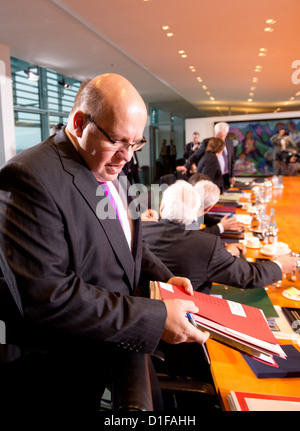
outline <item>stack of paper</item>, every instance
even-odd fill
[[[276,366],[273,356],[273,354],[286,359],[286,355],[268,326],[266,319],[262,310],[251,306],[241,304],[236,302],[215,297],[195,291],[193,296],[189,295],[180,287],[160,282],[151,282],[150,288],[153,293],[152,297],[161,297],[163,300],[176,298],[186,300],[192,300],[198,308],[198,313],[193,315],[199,329],[208,331],[210,334],[210,338],[227,345],[257,359],[270,364]]]
[[[296,397],[283,396],[277,395],[261,394],[238,392],[231,391],[227,398],[230,410],[233,411],[300,411],[300,398]]]

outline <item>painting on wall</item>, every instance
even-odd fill
[[[295,145],[297,152],[300,152],[300,118],[291,118],[287,119],[283,118],[284,119],[228,122],[230,128],[228,136],[234,143],[236,163],[235,164],[235,176],[244,176],[270,175],[274,175],[274,163],[275,153],[273,137],[278,134],[279,130],[284,129],[286,134]]]

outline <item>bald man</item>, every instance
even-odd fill
[[[105,385],[110,379],[110,368],[115,358],[119,358],[121,352],[129,350],[148,354],[153,352],[161,339],[169,343],[190,342],[204,343],[209,335],[194,328],[186,318],[186,313],[197,311],[192,301],[162,301],[136,296],[141,273],[144,280],[160,280],[181,285],[191,293],[192,287],[188,279],[175,277],[149,250],[143,248],[140,230],[140,220],[132,219],[127,210],[126,182],[120,176],[123,166],[132,158],[133,152],[146,144],[143,133],[147,117],[145,104],[135,88],[124,77],[114,74],[105,74],[83,83],[76,97],[67,125],[45,141],[21,153],[9,161],[0,172],[0,239],[3,261],[15,280],[16,292],[24,311],[22,344],[28,353],[21,378],[22,396],[30,384],[33,388],[30,397],[17,397],[20,385],[11,384],[14,403],[28,402],[33,405],[45,406],[50,396],[54,403],[50,409],[61,409],[72,404],[72,409],[97,409]]]

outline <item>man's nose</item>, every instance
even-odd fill
[[[127,162],[128,162],[132,159],[133,153],[134,152],[131,145],[127,146],[123,145],[118,151],[119,155],[120,156]]]

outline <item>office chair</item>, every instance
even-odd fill
[[[204,411],[220,411],[219,399],[216,393],[209,366],[204,358],[202,348],[198,343],[184,343],[176,345],[171,345],[162,342],[152,356],[153,363],[157,374],[163,398],[164,406],[164,411]]]

